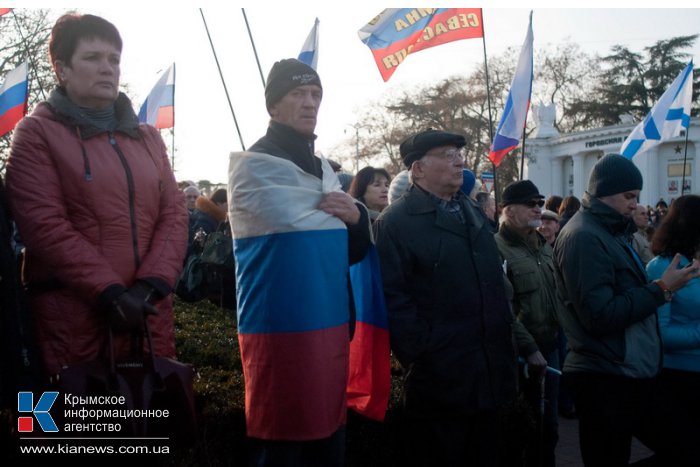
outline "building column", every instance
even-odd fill
[[[640,204],[655,206],[660,197],[661,188],[667,181],[667,171],[666,173],[667,161],[660,161],[659,146],[655,146],[636,156],[632,160],[643,175],[643,188],[640,197]],[[664,171],[660,170],[663,165]]]
[[[584,167],[584,162],[586,153],[579,153],[572,155],[573,163],[573,179],[574,177],[573,192],[577,198],[581,199],[586,189],[586,175]]]
[[[559,157],[551,158],[551,167],[550,188],[551,186],[550,194],[564,197],[564,185],[563,158]]]

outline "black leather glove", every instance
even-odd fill
[[[142,280],[138,280],[127,290],[132,296],[149,304],[153,305],[156,301],[156,293],[154,288],[146,282]]]
[[[114,331],[118,332],[137,331],[142,331],[144,326],[144,315],[146,306],[150,306],[143,300],[136,297],[128,291],[120,295],[113,301],[110,314],[110,323]]]

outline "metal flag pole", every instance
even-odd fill
[[[245,147],[240,129],[235,114],[230,98],[220,66],[216,52],[212,41],[206,21],[203,12],[202,8],[199,9],[204,25],[210,44],[215,60],[218,70],[225,92],[227,99],[234,121],[239,138],[242,149],[244,151],[246,150]]]
[[[10,9],[15,22],[16,28],[24,46],[25,53],[27,56],[27,60],[31,69],[33,70],[42,98],[42,100],[46,100],[45,93],[37,70],[34,63],[33,56],[29,52],[27,45],[28,43],[22,32],[21,26],[13,9]]]
[[[526,139],[526,129],[527,128],[523,127],[522,139],[521,150],[521,154],[520,175],[520,180],[523,180],[524,172],[525,147]],[[527,113],[526,115],[526,121],[527,119]]]
[[[489,149],[493,141],[493,123],[491,105],[490,88],[486,48],[484,22],[483,8],[481,8],[481,16],[482,38],[484,60],[485,76],[489,122],[488,131],[489,129]],[[494,177],[493,187],[494,191],[496,205],[498,206],[499,201],[497,180],[496,165],[492,162]]]
[[[175,88],[173,90],[173,122],[171,138],[171,168],[174,173],[175,170],[175,114],[176,110],[175,101]],[[173,63],[173,86],[175,87],[176,83],[176,65],[177,64]]]
[[[530,85],[530,97],[528,97],[528,104],[526,109],[525,118],[523,126],[522,138],[521,151],[520,179],[522,181],[524,174],[525,147],[526,143],[526,131],[527,117],[529,113],[530,106],[530,102],[532,83],[532,76],[531,74]],[[532,23],[532,9],[530,15],[530,28]],[[533,66],[534,69],[534,63]]]
[[[686,128],[685,133],[686,133],[685,138],[685,146],[683,164],[682,182],[681,187],[681,196],[685,195],[685,185],[686,173],[687,153],[689,136],[690,124],[690,119],[689,121],[688,128]]]
[[[266,85],[265,80],[257,52],[250,27],[247,18],[244,8],[241,8],[244,19],[247,29],[256,61],[262,82],[264,89]]]

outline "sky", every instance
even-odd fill
[[[265,108],[263,84],[240,3],[202,7],[231,104],[227,98],[199,8],[169,4],[149,3],[134,9],[118,1],[119,6],[103,7],[104,2],[76,8],[81,12],[100,15],[115,24],[123,38],[121,79],[137,111],[162,72],[172,63],[176,62],[176,77],[174,145],[176,149],[174,165],[177,180],[205,180],[215,183],[226,183],[229,152],[241,150],[241,144],[231,110],[232,106],[246,149],[265,133],[269,119]],[[277,5],[262,1],[243,5],[264,77],[276,60],[297,56],[317,17],[321,23],[318,68],[324,91],[317,128],[316,149],[330,159],[342,142],[353,144],[358,135],[353,126],[362,108],[373,102],[382,102],[390,94],[419,85],[426,85],[456,75],[465,76],[484,64],[482,39],[462,40],[428,49],[408,56],[387,83],[382,80],[369,49],[359,40],[357,32],[383,9],[360,2],[285,2]],[[488,56],[498,56],[511,46],[519,50],[525,37],[529,11],[533,9],[534,51],[567,40],[578,44],[588,53],[607,54],[613,44],[624,44],[636,52],[660,39],[700,33],[700,9],[663,8],[649,9],[613,8],[553,8],[525,1],[514,7],[483,8],[486,49]],[[696,63],[700,63],[700,40],[691,51]],[[165,144],[170,148],[174,139],[164,132]],[[352,163],[347,161],[344,168],[353,169]],[[500,116],[501,109],[493,109]]]

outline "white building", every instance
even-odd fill
[[[541,194],[565,196],[574,195],[581,199],[586,189],[590,172],[599,158],[608,153],[620,153],[621,145],[637,124],[628,116],[623,116],[623,124],[561,135],[554,127],[554,106],[533,106],[533,114],[537,126],[525,145],[527,176],[538,188]],[[668,203],[673,199],[681,196],[683,179],[685,183],[684,194],[700,193],[700,165],[695,163],[696,147],[700,146],[700,118],[692,118],[688,134],[687,155],[684,130],[679,137],[666,141],[647,151],[636,155],[633,160],[643,175],[644,186],[640,196],[640,203],[654,206],[661,197]],[[683,167],[684,156],[686,161],[684,180]]]

